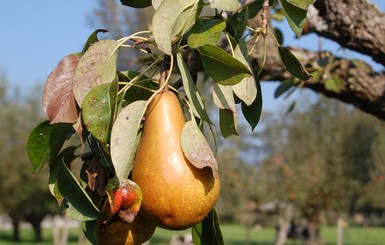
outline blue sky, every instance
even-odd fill
[[[96,6],[96,1],[88,0],[69,0],[63,1],[41,0],[28,1],[14,0],[4,0],[0,2],[0,74],[5,74],[9,81],[19,87],[26,91],[37,83],[43,84],[46,78],[62,57],[68,54],[75,52],[80,51],[89,34],[93,32],[94,28],[88,23],[87,19],[90,15]],[[264,109],[272,110],[275,109],[279,101],[273,99],[272,95],[276,84],[268,85],[263,84],[264,104]],[[297,41],[293,36],[291,32],[286,32],[285,37],[286,41],[286,45],[304,45],[314,43],[314,37],[306,37]],[[385,0],[373,0],[383,11],[385,10]],[[324,47],[332,49],[338,49],[338,45],[326,41]],[[349,52],[347,56],[356,57],[359,56],[353,52]],[[345,51],[340,50],[341,54],[346,55]]]

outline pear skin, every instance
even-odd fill
[[[132,223],[127,223],[123,221],[118,218],[114,218],[106,224],[102,224],[98,233],[98,240],[100,245],[140,245],[144,243],[151,238],[155,231],[156,226],[148,222],[142,217],[139,215],[137,215]]]
[[[220,189],[220,180],[210,167],[200,169],[192,165],[186,158],[181,147],[181,135],[185,120],[182,109],[176,96],[172,91],[166,91],[155,96],[149,105],[146,114],[141,142],[138,148],[132,171],[132,180],[139,185],[142,191],[143,198],[141,206],[140,213],[145,219],[159,227],[174,230],[180,230],[188,228],[202,221],[213,208],[219,195]]]

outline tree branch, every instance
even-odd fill
[[[343,47],[371,56],[375,61],[385,66],[385,14],[380,11],[375,5],[366,0],[317,0],[314,5],[309,7],[307,22],[309,32],[312,32],[337,42]]]
[[[304,85],[306,87],[318,93],[321,93],[328,97],[335,98],[347,103],[351,104],[358,108],[385,121],[385,74],[373,72],[369,64],[356,60],[349,60],[338,57],[334,57],[330,52],[317,52],[301,49],[290,49],[309,70],[315,70],[320,71],[320,75]],[[270,62],[267,62],[261,74],[261,80],[268,81],[280,81],[292,78],[292,75],[287,72],[284,67],[278,64],[274,57],[274,53],[269,53],[270,58]],[[338,92],[326,88],[325,81],[331,77],[338,77],[342,79],[342,84]],[[252,62],[257,62],[254,58]]]

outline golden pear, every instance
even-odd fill
[[[200,169],[192,165],[186,158],[181,147],[181,135],[185,120],[182,109],[176,96],[172,91],[166,91],[155,96],[149,105],[146,114],[141,142],[138,148],[132,171],[132,180],[139,185],[142,191],[143,197],[140,213],[147,220],[156,225],[167,229],[178,230],[185,229],[199,223],[213,208],[217,200],[220,189],[220,180],[210,167]]]
[[[127,223],[117,218],[112,219],[106,224],[102,224],[98,232],[98,239],[100,245],[140,245],[144,243],[150,239],[155,232],[156,226],[148,222],[141,216],[137,215],[132,223]]]

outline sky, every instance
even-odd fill
[[[84,43],[90,34],[97,28],[104,28],[101,26],[96,28],[89,23],[89,18],[96,6],[96,1],[90,0],[68,0],[64,1],[42,0],[27,1],[23,0],[2,0],[0,3],[0,75],[5,75],[12,84],[26,91],[37,84],[43,85],[50,72],[54,69],[62,57],[71,53],[80,51]],[[264,96],[264,110],[275,110],[282,102],[282,100],[274,100],[273,94],[277,84],[269,84],[263,83],[262,92]],[[309,36],[302,39],[296,39],[291,31],[284,31],[285,35],[285,45],[300,46],[314,46],[315,36]],[[339,50],[340,54],[349,57],[362,57],[356,53],[339,49],[337,45],[329,41],[324,41],[324,47],[331,50]],[[373,0],[384,12],[385,10],[385,0]]]

